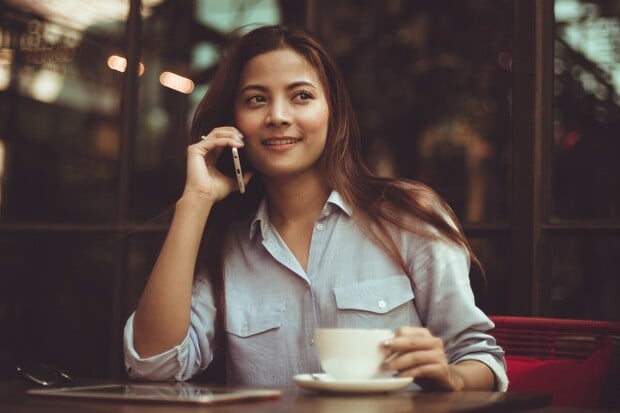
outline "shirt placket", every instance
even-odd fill
[[[318,327],[319,313],[319,301],[315,293],[315,288],[313,284],[313,280],[321,267],[321,259],[327,246],[330,231],[333,230],[333,226],[329,218],[332,212],[331,206],[326,204],[314,225],[309,252],[309,258],[306,272],[308,277],[309,282],[308,286],[311,298],[307,304],[309,307],[304,309],[304,313],[312,315],[312,323],[306,323],[306,328],[305,335],[309,338],[308,343],[308,354],[315,355],[314,340],[314,330]],[[314,371],[319,371],[320,366],[316,357],[311,357],[314,361],[309,367]]]

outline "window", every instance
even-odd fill
[[[620,280],[613,260],[620,241],[620,164],[617,159],[620,149],[618,134],[620,123],[620,56],[617,49],[620,44],[620,13],[606,1],[556,0],[553,72],[553,124],[550,159],[551,165],[547,231],[551,278],[544,283],[541,311],[559,316],[620,320],[620,306],[614,298],[620,290]]]

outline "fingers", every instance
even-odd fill
[[[210,149],[217,146],[232,146],[239,147],[244,145],[243,136],[239,130],[233,127],[219,127],[212,130],[209,134],[201,136],[201,140],[195,144]]]
[[[236,179],[229,177],[217,169],[216,164],[225,147],[244,147],[243,136],[239,130],[231,126],[216,127],[206,135],[200,137],[200,140],[188,146],[187,151],[187,170],[185,187],[187,191],[198,191],[203,194],[210,194],[216,202],[223,199],[238,188]],[[245,177],[247,183],[251,178],[251,174]]]
[[[443,360],[444,356],[442,352],[436,349],[427,350],[409,351],[401,353],[395,353],[397,355],[383,366],[382,366],[385,370],[398,371],[402,376],[404,372],[425,366],[439,363]]]
[[[432,335],[428,329],[419,327],[401,327],[396,332],[393,338],[383,343],[384,347],[392,351],[401,352],[405,352],[423,350],[431,348],[440,348],[443,352],[443,343],[441,339]]]
[[[396,371],[399,376],[408,376],[416,379],[421,378],[435,382],[440,382],[444,381],[448,370],[448,365],[444,350],[443,341],[439,338],[432,335],[428,329],[419,327],[401,327],[396,332],[393,338],[383,343],[384,348],[388,349],[393,356],[388,358],[381,368],[386,371]]]
[[[209,134],[201,136],[201,139],[188,147],[188,154],[190,155],[195,154],[204,157],[208,154],[212,164],[219,156],[224,147],[244,147],[243,135],[234,127],[219,127],[212,130]]]

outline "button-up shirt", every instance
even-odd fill
[[[314,225],[306,270],[302,267],[268,219],[266,201],[262,202],[252,221],[235,223],[230,229],[225,247],[224,275],[226,300],[227,374],[229,383],[253,385],[290,385],[295,374],[322,371],[313,345],[313,333],[316,327],[365,328],[387,328],[395,330],[401,326],[424,326],[443,340],[448,362],[453,363],[468,359],[477,360],[489,366],[495,375],[498,390],[505,390],[507,386],[503,351],[487,331],[494,325],[475,304],[469,278],[469,258],[465,249],[447,241],[434,240],[394,227],[390,229],[412,276],[412,280],[390,256],[361,230],[352,211],[337,192],[332,192]],[[215,302],[207,277],[198,277],[193,290],[190,327],[184,342],[161,354],[146,358],[139,357],[133,346],[133,314],[127,321],[124,334],[126,366],[131,377],[156,380],[186,380],[208,366],[212,359],[214,339]]]

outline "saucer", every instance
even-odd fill
[[[396,391],[404,388],[412,383],[412,377],[386,377],[366,379],[335,379],[326,374],[300,374],[294,376],[293,379],[298,386],[305,389],[322,391],[340,393],[372,393]]]

